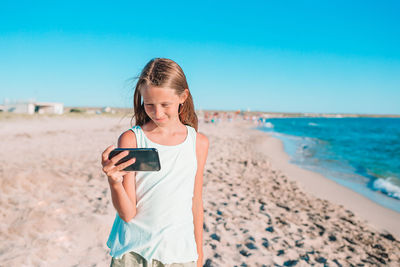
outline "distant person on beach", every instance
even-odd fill
[[[204,115],[204,121],[205,123],[209,123],[210,121],[210,116],[208,112],[205,112]]]
[[[230,114],[228,114],[227,117],[228,122],[232,122],[232,115]]]
[[[136,161],[132,159],[116,166],[116,162],[129,154],[124,151],[108,161],[109,153],[114,149],[110,145],[102,154],[103,171],[107,174],[113,205],[117,212],[107,243],[112,257],[110,266],[176,266],[191,267],[202,266],[203,258],[202,240],[203,236],[203,204],[202,197],[203,173],[208,151],[208,138],[198,131],[198,121],[185,75],[180,66],[172,60],[163,58],[155,58],[148,62],[138,78],[134,95],[134,110],[135,126],[121,134],[118,140],[118,148],[156,148],[159,153],[161,170],[157,172],[128,172],[122,170]]]
[[[211,122],[217,124],[218,124],[220,120],[220,116],[218,112],[214,112],[212,116]]]

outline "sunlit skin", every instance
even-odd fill
[[[151,118],[151,121],[142,126],[148,138],[157,143],[164,145],[175,145],[183,142],[186,136],[186,128],[179,119],[179,105],[184,103],[188,96],[188,89],[185,89],[181,95],[177,95],[174,89],[151,86],[142,88],[141,93],[146,114]]]

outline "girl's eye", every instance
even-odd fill
[[[162,106],[164,107],[168,107],[170,105],[168,104],[163,104]]]

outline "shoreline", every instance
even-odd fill
[[[291,179],[299,182],[299,186],[307,193],[319,198],[330,201],[336,204],[341,205],[357,214],[369,224],[376,229],[380,231],[387,231],[398,239],[400,238],[400,229],[397,224],[400,220],[400,214],[388,208],[382,206],[354,191],[338,183],[319,173],[308,170],[301,167],[290,162],[290,156],[285,152],[283,142],[277,138],[266,132],[261,131],[257,129],[252,125],[249,130],[260,132],[264,134],[266,138],[255,146],[258,152],[263,153],[271,162],[272,166],[280,170],[284,173]]]

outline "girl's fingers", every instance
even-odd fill
[[[121,159],[129,154],[128,151],[124,151],[120,153],[107,162],[103,167],[103,171],[106,173],[109,173],[109,171],[113,171],[112,172],[120,170],[118,167],[116,170],[112,170],[117,166],[122,166],[120,165],[127,163],[125,162],[121,164],[117,165],[115,164]],[[128,163],[131,159],[127,161]],[[128,166],[131,164],[132,164],[131,162]]]
[[[128,171],[118,170],[120,165],[117,166],[119,167],[116,167],[108,173],[110,178],[115,182],[122,182],[123,180],[123,176],[127,175],[130,172]]]
[[[125,162],[118,165],[115,165],[111,162],[104,167],[103,166],[103,171],[108,175],[106,176],[111,176],[117,172],[121,172],[121,170],[122,170],[128,166],[132,164],[136,161],[136,158],[132,158]]]
[[[103,165],[103,169],[102,167],[103,172],[105,172],[108,176],[110,172],[110,169],[111,171],[114,166],[115,168],[115,166],[110,160],[107,164]]]
[[[127,161],[116,166],[116,170],[119,171],[120,171],[134,163],[136,160],[136,158],[132,158]]]
[[[121,152],[117,155],[111,158],[110,160],[114,165],[120,160],[130,154],[129,153],[128,151],[123,151]]]
[[[109,153],[114,149],[114,145],[110,145],[110,146],[106,148],[102,154],[102,162],[106,162],[108,159]]]

